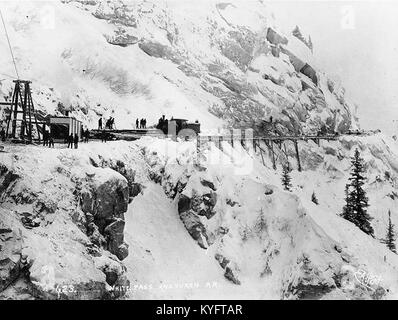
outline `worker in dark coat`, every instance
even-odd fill
[[[73,138],[73,143],[75,146],[75,148],[76,150],[79,144],[79,138],[77,134],[75,132],[75,136]]]
[[[43,146],[47,146],[48,142],[48,134],[47,130],[44,130],[43,133]]]
[[[79,139],[77,134],[75,134],[73,140],[74,144],[74,148],[77,149],[78,147],[78,145]]]
[[[102,130],[102,118],[103,117],[99,118],[98,123],[98,130]]]
[[[107,139],[106,133],[105,130],[103,130],[101,136],[101,141],[106,143]]]
[[[162,117],[160,119],[159,117],[158,124],[156,127],[158,129],[163,130],[164,120]]]
[[[111,129],[112,129],[112,118],[111,115],[107,121],[106,126],[106,128]]]
[[[70,134],[68,138],[68,148],[71,147],[69,148],[73,148],[73,134]]]
[[[136,129],[140,128],[139,127],[139,120],[137,117],[136,122]]]
[[[89,141],[89,139],[90,133],[88,129],[86,129],[85,132],[85,142],[88,143]]]
[[[48,137],[47,135],[48,140],[48,144],[49,148],[53,147],[52,148],[56,147],[54,145],[54,140],[53,136],[51,132],[48,132]]]

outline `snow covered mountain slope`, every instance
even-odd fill
[[[221,148],[211,143],[202,146],[202,152],[197,153],[195,141],[176,141],[146,137],[134,142],[82,143],[78,149],[45,149],[39,146],[5,145],[5,152],[0,152],[0,298],[100,299],[105,298],[141,299],[145,298],[324,299],[389,299],[398,297],[398,256],[388,250],[380,241],[385,235],[388,209],[392,211],[391,221],[398,226],[397,204],[398,148],[395,142],[381,135],[359,137],[340,137],[337,141],[299,142],[302,172],[297,171],[293,144],[280,149],[276,143],[277,171],[273,170],[270,155],[245,150],[237,143],[233,146],[224,141]],[[263,125],[272,115],[276,130],[296,134],[319,131],[343,131],[358,126],[351,103],[344,98],[344,89],[336,86],[318,67],[310,49],[292,35],[278,33],[278,25],[267,5],[261,1],[91,1],[5,2],[2,8],[14,49],[20,76],[33,81],[34,100],[38,109],[56,115],[72,105],[72,114],[91,127],[95,126],[98,116],[115,116],[117,128],[130,128],[137,117],[155,122],[161,114],[201,121],[204,131],[224,127],[253,127],[257,132],[266,129]],[[370,237],[340,217],[351,157],[358,147],[366,163],[367,190],[375,238]],[[9,77],[13,72],[6,41],[3,37],[0,41],[0,59],[6,79],[1,81],[0,92],[8,99],[13,85]],[[287,163],[292,167],[293,192],[281,191],[280,166]],[[317,194],[318,206],[311,201],[312,192]]]
[[[181,142],[147,137],[134,142],[85,143],[77,150],[58,148],[50,151],[38,146],[7,146],[1,158],[1,223],[0,232],[2,265],[0,271],[1,298],[113,298],[122,297],[131,299],[158,298],[309,299],[389,299],[398,297],[398,256],[387,249],[380,241],[385,234],[387,209],[391,209],[393,222],[397,224],[393,182],[398,178],[395,160],[398,150],[388,149],[384,136],[375,136],[373,140],[357,138],[316,145],[311,142],[302,144],[303,172],[293,171],[293,193],[281,191],[280,172],[272,170],[271,160],[265,155],[266,166],[262,166],[259,154],[248,152],[236,144],[234,148],[224,141],[222,151],[211,143],[197,155],[195,141]],[[343,203],[343,193],[348,171],[348,156],[359,146],[367,162],[367,189],[371,205],[369,209],[376,237],[372,238],[339,216]],[[319,199],[319,206],[310,201],[313,190]]]
[[[396,169],[394,165],[397,150],[384,151],[387,145],[383,136],[377,136],[371,142],[364,139],[345,139],[318,147],[309,142],[302,146],[305,151],[301,154],[314,153],[326,158],[323,162],[309,155],[302,161],[307,170],[293,174],[294,195],[280,191],[280,172],[273,171],[270,159],[268,168],[259,163],[259,155],[249,155],[237,147],[233,149],[225,141],[222,152],[212,144],[199,160],[195,158],[195,145],[165,145],[160,141],[156,144],[142,141],[152,172],[152,179],[161,183],[166,193],[177,204],[180,217],[191,236],[202,248],[211,252],[224,270],[224,276],[233,283],[240,287],[239,297],[273,298],[307,298],[342,299],[396,297],[398,257],[387,249],[379,240],[385,236],[387,210],[395,208],[387,198],[393,187],[391,181],[382,179],[379,186],[384,185],[384,191],[374,192],[372,178],[378,176],[379,170],[389,171],[391,179],[396,179]],[[355,148],[360,147],[369,163],[367,170],[369,178],[368,190],[371,201],[370,213],[373,218],[372,224],[376,230],[376,240],[368,236],[339,216],[343,205],[344,185],[347,180],[348,158]],[[360,274],[366,274],[368,278],[375,279],[369,288],[360,283]],[[344,156],[340,164],[337,156],[329,156],[336,167],[327,162],[331,149]],[[320,204],[316,205],[310,201],[313,190],[317,194]],[[373,152],[372,159],[380,164],[373,168],[367,152]],[[381,150],[376,157],[375,149]],[[394,224],[398,220],[394,213]]]
[[[342,131],[357,125],[352,113],[352,104],[344,99],[344,88],[338,88],[316,67],[310,49],[292,35],[277,35],[278,26],[269,7],[262,1],[188,1],[94,1],[5,2],[2,7],[21,77],[33,80],[34,99],[38,108],[52,114],[60,112],[71,105],[74,115],[90,126],[95,126],[98,115],[113,115],[119,128],[131,127],[136,118],[147,117],[150,123],[157,121],[161,114],[200,121],[205,129],[215,129],[227,123],[239,126],[256,126],[271,116],[279,123],[280,131],[302,132],[319,130],[323,123],[328,131]],[[4,36],[0,41],[0,58],[6,75],[14,74],[6,40]],[[10,79],[1,82],[1,95],[8,97],[11,89]],[[307,71],[300,70],[304,65]]]

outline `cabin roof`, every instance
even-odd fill
[[[186,119],[178,118],[174,118],[169,121],[189,121]]]
[[[68,119],[72,119],[79,122],[82,122],[74,117],[68,116],[49,116],[49,118],[57,118]]]

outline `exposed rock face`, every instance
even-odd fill
[[[123,232],[124,228],[124,213],[126,212],[129,201],[129,193],[128,184],[125,178],[113,170],[108,168],[96,170],[95,180],[89,181],[89,188],[81,192],[81,207],[84,212],[93,216],[95,226],[97,226],[100,234],[104,235],[108,250],[116,255],[122,260],[127,256],[127,246],[124,242]]]
[[[114,36],[105,36],[106,39],[108,43],[124,47],[138,43],[139,39],[136,36],[130,35],[123,29],[120,29],[116,31]]]
[[[123,175],[108,167],[109,163],[119,163],[115,160],[109,160],[104,167],[100,167],[94,156],[88,157],[84,154],[63,153],[62,149],[47,153],[39,147],[31,146],[10,146],[1,159],[0,188],[1,192],[0,221],[0,297],[19,299],[113,299],[124,295],[127,291],[119,290],[119,286],[127,287],[129,282],[125,275],[126,269],[121,262],[128,254],[128,246],[124,241],[124,216],[131,196],[142,191],[141,184],[135,181],[135,174],[120,165],[117,168],[131,180],[126,180]],[[129,192],[129,185],[136,186]]]
[[[124,177],[125,177],[128,183],[129,197],[129,202],[131,202],[133,198],[143,191],[144,188],[142,184],[136,181],[136,171],[135,171],[130,168],[126,168],[126,165],[121,161],[117,161],[116,164],[110,164],[104,165],[110,167],[114,170],[118,172]]]
[[[18,175],[16,174],[6,166],[0,163],[0,202],[4,195],[4,194],[10,186],[18,177]]]
[[[221,255],[222,254],[216,253],[215,258],[219,263],[220,265],[225,271],[224,275],[226,279],[230,280],[232,282],[237,285],[241,284],[240,280],[238,279],[236,275],[236,271],[238,271],[238,267],[233,263],[229,260]]]
[[[112,253],[116,254],[117,257],[121,260],[127,257],[128,253],[128,245],[124,241],[124,232],[123,234],[125,224],[124,220],[119,218],[105,227],[104,232],[108,239],[108,250]]]
[[[189,197],[183,192],[178,199],[178,210],[180,217],[191,236],[195,239],[202,248],[206,248],[214,242],[214,235],[207,232],[202,218],[211,219],[216,213],[214,209],[217,202],[217,195],[215,191],[216,189],[213,182],[206,180],[200,180],[203,187],[202,194],[198,194],[198,192],[193,188]]]
[[[24,266],[24,262],[26,262],[26,258],[22,259],[21,253],[22,251],[22,239],[20,234],[18,234],[18,230],[13,231],[13,230],[5,226],[1,220],[0,223],[0,293],[4,290],[16,280],[20,275],[23,270]]]
[[[177,53],[176,53],[172,47],[159,43],[146,40],[140,43],[139,42],[139,47],[147,54],[153,57],[158,58],[165,58],[170,60],[176,63],[180,63],[181,59]]]
[[[271,28],[268,28],[267,35],[267,40],[271,43],[275,45],[283,44],[287,44],[288,43],[288,39],[287,38],[282,36],[277,32]]]

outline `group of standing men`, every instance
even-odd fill
[[[70,134],[67,139],[68,144],[68,148],[74,149],[73,148],[77,149],[78,147],[79,138],[77,134]]]
[[[51,131],[44,130],[43,133],[43,146],[47,146],[51,148],[51,147],[54,148],[54,139],[52,134]]]
[[[145,129],[146,127],[147,122],[146,118],[143,118],[139,120],[137,117],[136,122],[136,129],[140,129],[138,128]]]
[[[88,129],[84,130],[86,129],[82,129],[82,135],[83,141],[84,143],[88,143],[89,141],[90,133]]]
[[[103,118],[101,117],[99,118],[98,123],[98,130],[111,129],[115,129],[114,124],[115,119],[114,118],[110,116],[108,120],[106,121],[105,126],[104,128],[103,123]],[[147,123],[147,119],[145,118],[138,119],[137,117],[136,122],[136,129],[146,129]]]
[[[114,122],[115,120],[111,115],[108,120],[106,120],[105,126],[103,129],[103,121],[102,117],[99,118],[98,123],[98,130],[109,129],[114,129]]]

